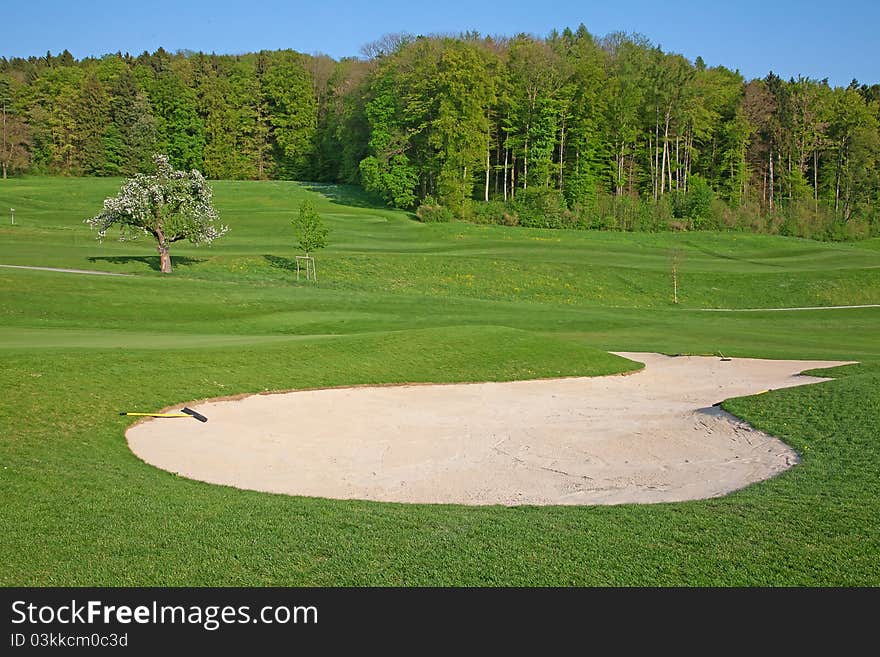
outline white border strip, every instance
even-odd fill
[[[832,310],[843,309],[878,308],[880,304],[868,304],[864,305],[823,306],[815,307],[802,307],[780,308],[749,308],[739,309],[717,308],[710,308],[692,309],[705,312],[765,312],[769,311],[773,312],[792,311]]]
[[[0,264],[0,267],[33,270],[48,271],[65,273],[98,275],[113,276],[133,276],[133,274],[110,272],[91,270],[67,269],[63,268],[56,268],[33,266],[18,266],[14,265]]]

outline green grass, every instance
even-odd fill
[[[16,226],[0,221],[0,263],[94,269],[138,274],[127,279],[0,268],[0,585],[679,585],[879,585],[880,521],[877,484],[880,467],[880,309],[736,313],[701,312],[702,307],[737,308],[880,303],[880,255],[876,241],[841,245],[740,234],[634,234],[531,230],[461,224],[421,225],[403,213],[375,207],[354,188],[218,181],[215,199],[232,232],[209,249],[174,245],[175,273],[163,278],[150,242],[97,244],[83,223],[120,184],[113,180],[32,178],[0,182],[0,208],[16,207]],[[366,383],[498,380],[621,372],[635,366],[607,350],[645,350],[761,357],[858,360],[863,364],[833,369],[834,382],[727,401],[725,408],[789,442],[802,456],[801,464],[782,475],[720,499],[648,506],[479,508],[338,501],[261,494],[190,481],[141,463],[126,447],[120,410],[154,410],[179,402],[244,392]],[[311,197],[331,228],[331,247],[318,255],[319,284],[294,283],[290,269],[295,252],[287,222],[305,197]],[[671,305],[669,266],[672,250],[681,250],[681,305]]]
[[[741,234],[658,234],[537,230],[463,224],[419,224],[404,213],[370,207],[365,197],[343,187],[344,199],[365,206],[341,206],[332,199],[337,188],[311,187],[328,193],[309,192],[299,186],[281,182],[215,182],[215,197],[223,219],[232,226],[232,232],[209,248],[177,244],[172,252],[179,274],[204,280],[269,284],[290,282],[295,252],[290,221],[302,199],[310,196],[332,230],[330,248],[318,255],[321,289],[411,293],[426,296],[547,303],[574,306],[670,307],[672,299],[670,268],[673,251],[679,251],[679,297],[683,307],[759,307],[867,304],[878,300],[878,255],[871,242],[848,244],[823,244],[800,239]],[[99,211],[103,196],[115,193],[119,180],[31,178],[0,186],[0,204],[16,208],[16,227],[0,221],[0,258],[3,264],[36,264],[157,275],[158,257],[151,242],[120,243],[110,238],[101,248],[81,220]]]

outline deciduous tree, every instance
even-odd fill
[[[326,247],[329,230],[323,222],[320,216],[309,201],[304,201],[300,206],[298,215],[291,222],[295,231],[298,246],[305,252],[306,256],[310,256],[312,252]]]
[[[9,172],[25,170],[29,162],[29,150],[30,138],[27,124],[12,112],[12,100],[11,86],[7,80],[0,79],[0,168],[2,168],[2,178],[6,179]]]
[[[153,159],[156,170],[155,174],[138,174],[124,183],[117,196],[105,199],[102,213],[84,221],[98,232],[98,239],[102,241],[111,227],[118,226],[120,230],[120,240],[131,240],[145,235],[156,239],[161,273],[170,273],[172,269],[170,245],[185,238],[194,244],[209,244],[228,231],[228,227],[221,224],[213,204],[211,188],[198,170],[182,171],[172,169],[167,156],[157,154]]]

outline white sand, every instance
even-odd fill
[[[255,395],[236,400],[213,401],[189,405],[209,418],[207,424],[188,419],[154,419],[134,425],[126,434],[131,450],[148,463],[193,479],[261,491],[320,497],[401,502],[518,505],[651,503],[715,497],[775,475],[797,463],[797,453],[779,441],[711,405],[727,398],[827,380],[797,375],[804,370],[843,364],[826,361],[721,360],[713,357],[671,357],[648,353],[620,353],[647,366],[632,375],[475,384],[360,387]]]

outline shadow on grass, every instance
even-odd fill
[[[292,277],[289,279],[284,279],[299,283],[300,279],[297,273],[296,260],[293,258],[287,258],[271,255],[263,255],[263,257],[270,266]],[[305,264],[303,263],[300,268],[300,274],[305,282],[309,280],[306,276]]]
[[[156,256],[119,256],[89,257],[88,260],[94,263],[104,262],[114,264],[127,264],[133,262],[139,262],[145,264],[156,272],[161,271],[160,259],[158,255]],[[172,255],[172,267],[184,266],[189,266],[204,262],[204,259]]]
[[[263,258],[274,268],[289,272],[296,272],[296,265],[294,259],[281,257],[272,255],[263,255]]]
[[[754,260],[747,258],[727,254],[710,249],[697,244],[689,240],[685,240],[684,244],[711,257],[742,262],[755,265],[777,268],[785,267],[784,263],[778,263]]]
[[[368,192],[358,186],[326,183],[308,183],[304,182],[300,185],[307,190],[322,195],[332,203],[348,207],[355,207],[379,210],[392,210],[405,212],[410,220],[419,221],[415,213],[390,206],[377,196]]]
[[[333,203],[344,206],[386,210],[391,208],[378,197],[356,186],[325,183],[304,182],[300,184],[307,190],[321,195]]]

